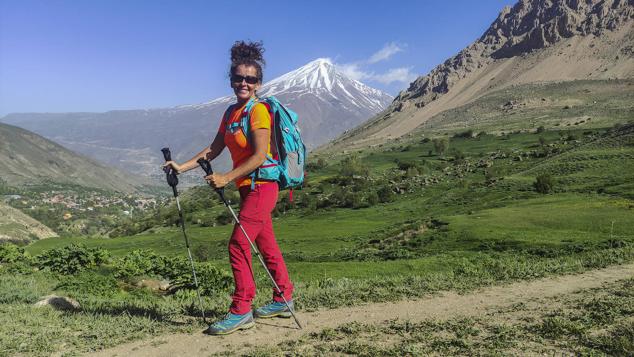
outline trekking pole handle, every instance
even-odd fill
[[[177,174],[173,167],[169,166],[164,166],[163,169],[166,175],[166,179],[168,183],[172,188],[175,197],[179,196],[176,189],[178,182]],[[169,148],[163,148],[161,150],[163,154],[165,161],[171,161],[171,153]]]
[[[213,174],[213,169],[212,169],[210,164],[209,161],[202,157],[198,159],[197,162],[205,172],[207,176]]]
[[[200,158],[196,161],[205,172],[207,176],[213,174],[213,170],[209,161],[204,158]],[[222,188],[215,188],[215,190],[220,196],[223,201],[227,204],[227,202],[224,195],[224,189]]]
[[[161,150],[163,154],[165,161],[171,161],[171,154],[170,149],[166,147],[167,148],[162,148]],[[170,170],[170,167],[165,167],[163,168],[166,173]]]

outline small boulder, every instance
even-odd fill
[[[70,311],[78,311],[82,308],[79,302],[71,298],[67,297],[53,295],[49,295],[44,297],[39,301],[34,304],[35,307],[50,306],[57,310]]]
[[[149,289],[153,291],[168,291],[170,287],[170,282],[166,280],[146,279],[142,279],[136,283],[136,286],[140,288],[145,288]]]

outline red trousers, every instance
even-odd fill
[[[278,185],[276,182],[258,184],[252,191],[250,185],[239,188],[241,200],[239,219],[249,237],[257,246],[270,272],[287,300],[291,300],[293,288],[283,257],[274,236],[271,217],[271,213],[275,206],[278,195]],[[235,314],[244,314],[251,311],[251,304],[256,292],[256,288],[253,276],[252,258],[250,245],[240,228],[235,224],[229,244],[229,254],[235,285],[230,311]],[[274,301],[283,302],[274,287],[273,296]]]

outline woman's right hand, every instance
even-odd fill
[[[181,166],[175,162],[173,161],[167,161],[160,167],[163,169],[166,167],[170,167],[177,173],[175,174],[180,174],[181,172]]]

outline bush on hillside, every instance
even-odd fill
[[[417,176],[420,174],[419,170],[415,167],[411,167],[407,169],[406,174],[405,176],[408,178],[412,178]]]
[[[379,203],[379,197],[377,193],[373,191],[369,193],[367,197],[367,201],[369,206],[373,206]]]
[[[391,202],[394,198],[394,193],[392,189],[387,185],[382,185],[376,192],[380,203],[384,203]]]
[[[442,156],[447,150],[449,145],[449,141],[446,137],[442,137],[440,138],[434,138],[432,141],[434,148],[434,149],[439,156]]]
[[[16,245],[12,243],[7,242],[0,245],[0,263],[13,263],[25,260],[27,257],[23,248]]]
[[[406,160],[402,160],[398,158],[397,157],[394,161],[396,164],[399,170],[407,171],[408,170],[411,168],[417,168],[417,163],[412,161]]]
[[[35,258],[36,263],[40,269],[46,269],[60,274],[69,275],[75,274],[84,270],[102,265],[108,262],[110,255],[108,251],[100,248],[89,248],[82,244],[74,244],[63,247],[46,250]]]
[[[32,258],[25,252],[23,248],[12,243],[6,242],[0,245],[0,270],[12,273],[18,273],[25,274],[32,271]]]
[[[340,166],[339,175],[344,177],[363,176],[369,176],[369,169],[366,164],[361,161],[356,155],[352,155],[347,157],[341,161]]]
[[[535,181],[533,184],[533,186],[538,193],[546,194],[552,192],[554,184],[554,181],[551,175],[547,174],[542,174],[537,176]]]
[[[474,133],[472,129],[468,129],[467,131],[455,133],[453,136],[455,138],[459,138],[470,139],[474,137]]]
[[[190,262],[185,257],[170,257],[159,255],[150,250],[134,250],[123,257],[114,261],[113,265],[115,277],[122,279],[130,279],[136,277],[154,277],[166,279],[173,285],[188,289],[194,289],[194,286]],[[207,263],[195,263],[196,271],[200,288],[202,294],[210,295],[218,291],[226,289],[231,283],[231,277],[226,272],[222,271]]]
[[[225,211],[224,211],[216,217],[216,222],[220,225],[225,225],[233,223],[233,215],[227,210]]]
[[[455,148],[451,150],[451,155],[453,156],[454,160],[455,163],[459,163],[463,162],[466,156],[465,155],[461,150]]]
[[[327,166],[327,165],[326,161],[322,158],[320,158],[315,161],[313,161],[309,162],[306,166],[306,171],[313,172],[323,169]]]

